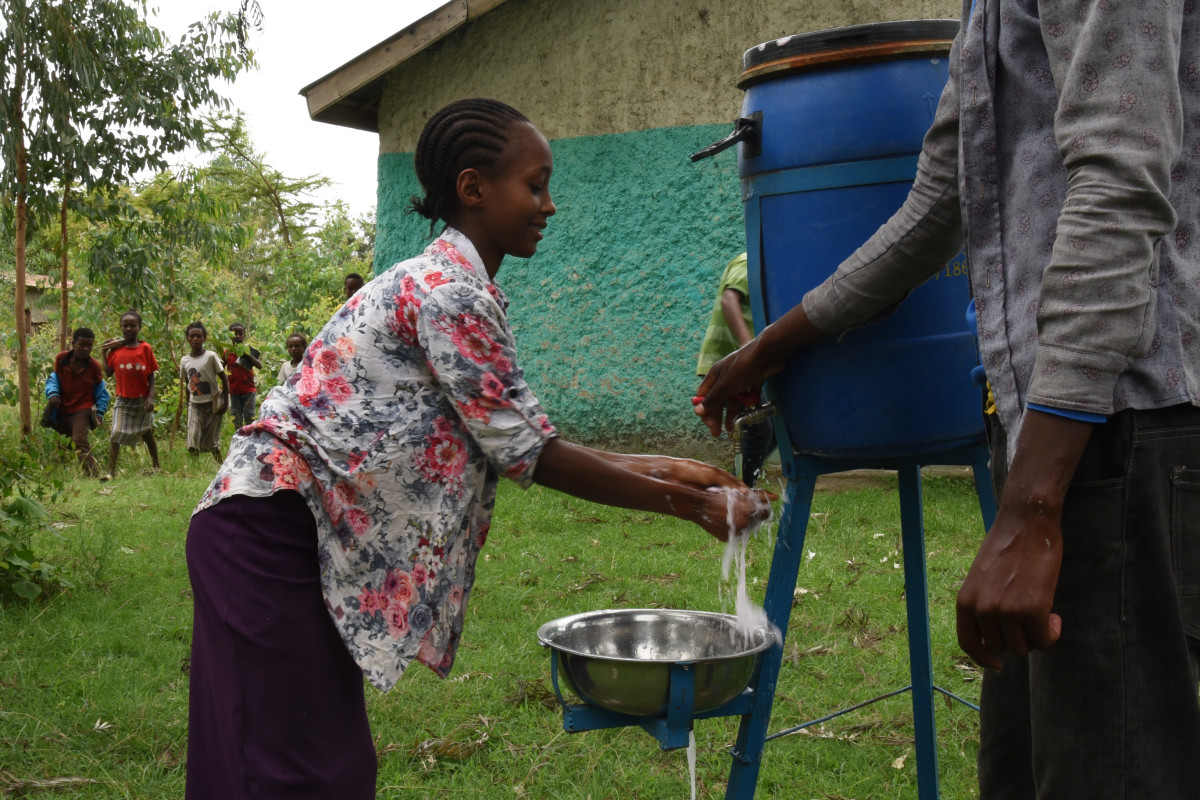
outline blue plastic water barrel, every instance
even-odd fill
[[[796,305],[901,206],[915,177],[917,157],[948,75],[948,53],[959,23],[952,20],[923,20],[855,26],[801,35],[762,44],[746,52],[739,86],[745,89],[743,116],[758,121],[758,152],[744,142],[738,150],[745,212],[752,300],[758,330]],[[939,451],[977,442],[983,437],[979,390],[969,378],[978,353],[964,316],[969,300],[965,263],[961,257],[911,293],[889,318],[809,348],[768,384],[768,392],[780,407],[790,444],[799,453],[837,458],[879,458]]]

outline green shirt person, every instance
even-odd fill
[[[747,254],[743,252],[730,261],[722,274],[712,312],[700,351],[697,366],[697,375],[704,377],[713,364],[750,341],[755,336],[749,299],[747,264]]]

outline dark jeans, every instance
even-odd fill
[[[230,410],[232,420],[235,430],[249,424],[255,420],[255,409],[256,393],[252,392],[244,394],[230,394]]]
[[[1119,412],[1094,430],[1067,497],[1063,521],[1064,555],[1053,608],[1063,619],[1062,637],[1055,645],[1022,658],[1008,657],[1003,671],[985,671],[982,694],[981,743],[978,762],[981,800],[1187,798],[1200,794],[1200,702],[1196,699],[1200,672],[1200,408],[1188,405],[1156,410]],[[993,477],[999,498],[1007,469],[1003,433],[993,428]]]

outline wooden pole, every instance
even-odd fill
[[[175,437],[179,427],[183,408],[188,399],[186,395],[186,386],[182,381],[180,384],[180,395],[169,440],[169,446],[173,448]]]
[[[67,350],[68,333],[69,328],[68,313],[68,199],[71,182],[68,175],[64,180],[61,208],[60,227],[60,314],[59,337],[59,351]]]
[[[23,43],[18,36],[15,80],[13,88],[13,103],[17,125],[16,138],[17,182],[15,252],[16,269],[15,316],[18,355],[17,362],[20,428],[22,439],[28,439],[32,431],[29,377],[29,359],[27,343],[25,310],[26,296],[26,256],[28,172],[23,119],[23,86],[25,78]]]

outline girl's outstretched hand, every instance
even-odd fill
[[[711,488],[706,492],[697,522],[719,541],[725,542],[733,535],[755,529],[770,519],[772,513],[771,502],[776,496],[764,490],[751,489],[739,482],[738,488]]]
[[[702,490],[697,522],[707,531],[720,541],[726,541],[732,533],[755,528],[771,517],[771,502],[778,499],[778,495],[768,491],[749,489],[743,482],[724,470],[696,460],[658,456],[647,456],[653,464],[645,474],[672,483]]]
[[[742,482],[726,471],[696,460],[666,456],[643,455],[609,454],[608,458],[626,469],[664,481],[705,489],[712,487],[738,488],[743,486]]]
[[[538,460],[533,479],[540,484],[593,502],[666,514],[698,524],[719,540],[725,541],[731,533],[754,527],[769,518],[771,494],[760,490],[751,490],[724,471],[697,461],[653,455],[619,454],[594,449],[555,438],[546,443]]]
[[[744,483],[726,470],[693,459],[651,455],[606,454],[608,459],[626,469],[661,480],[677,484],[701,489],[722,488],[741,490],[746,488]],[[766,496],[772,501],[778,499],[778,495],[767,491]]]

